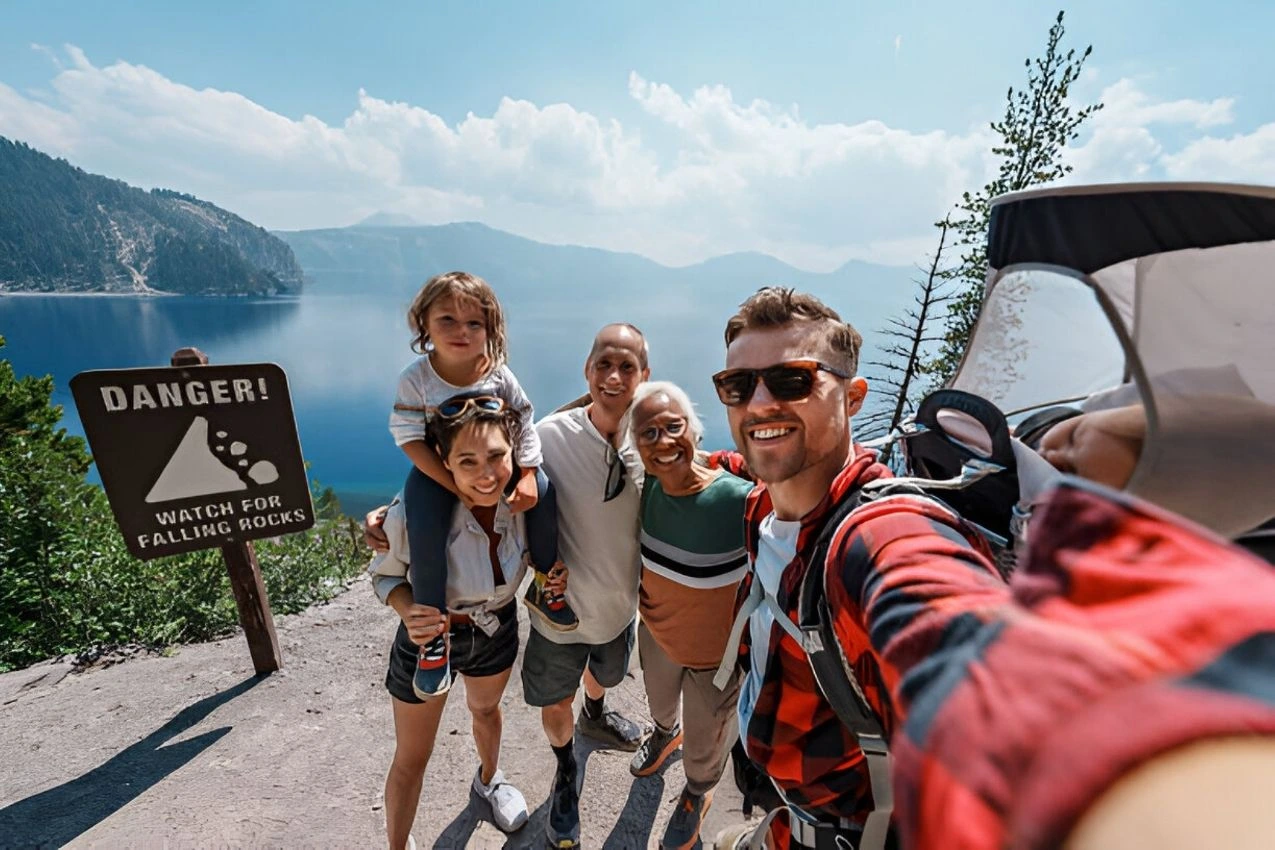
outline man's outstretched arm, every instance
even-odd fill
[[[942,665],[942,653],[951,649],[954,624],[1007,603],[1010,592],[992,563],[989,552],[972,544],[953,513],[931,501],[907,495],[881,499],[859,508],[831,540],[827,564],[830,580],[835,568],[840,580],[828,582],[828,599],[835,631],[849,660],[871,653],[894,704],[895,720],[908,713],[910,687],[903,686],[903,679],[916,674],[916,666],[926,661],[931,669]]]
[[[1011,590],[994,577],[986,559],[959,545],[954,528],[919,508],[887,514],[887,502],[873,504],[852,519],[833,546],[844,587],[828,589],[849,638],[869,642],[880,665],[896,718],[892,737],[898,826],[905,847],[941,846],[960,849],[1098,847],[1106,836],[1135,833],[1140,812],[1173,806],[1195,787],[1202,797],[1226,803],[1217,812],[1228,820],[1227,846],[1238,847],[1275,829],[1271,812],[1235,787],[1216,795],[1223,771],[1261,763],[1275,731],[1275,578],[1269,566],[1133,500],[1078,485],[1059,488],[1033,521],[1033,542]],[[1224,752],[1222,741],[1244,735],[1245,753]],[[1202,740],[1213,744],[1189,758],[1180,748]],[[1199,817],[1202,810],[1180,807],[1164,817]],[[1198,846],[1175,839],[1161,848]]]

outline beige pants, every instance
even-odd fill
[[[644,624],[639,625],[638,638],[640,660],[652,719],[663,729],[673,729],[681,715],[683,733],[683,765],[689,793],[700,795],[714,788],[720,780],[737,733],[736,705],[742,676],[737,672],[723,691],[712,685],[716,669],[695,670],[684,667],[671,659],[659,645]]]

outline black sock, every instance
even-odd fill
[[[571,776],[574,776],[576,768],[576,762],[574,754],[574,739],[569,739],[567,743],[562,746],[552,746],[553,751],[557,759],[559,773]]]
[[[586,716],[593,720],[598,720],[602,718],[604,711],[604,704],[605,694],[602,698],[594,699],[586,694],[583,707],[583,711]]]

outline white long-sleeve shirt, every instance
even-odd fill
[[[518,413],[519,423],[515,433],[514,458],[522,469],[539,468],[543,462],[540,440],[535,429],[533,405],[510,369],[502,365],[476,383],[464,386],[450,384],[437,375],[427,355],[422,355],[404,368],[400,374],[394,405],[389,421],[389,427],[397,445],[426,438],[427,427],[436,406],[459,393],[480,392],[499,397]]]
[[[513,515],[503,500],[497,505],[493,526],[494,531],[502,537],[497,547],[497,560],[505,582],[499,585],[495,583],[487,534],[470,511],[461,503],[455,508],[446,546],[447,562],[446,600],[449,611],[473,616],[477,612],[498,610],[513,600],[526,572],[528,560],[524,515]],[[394,587],[408,583],[409,551],[404,510],[401,498],[396,496],[389,508],[383,527],[391,549],[375,555],[368,567],[376,595],[384,604]]]

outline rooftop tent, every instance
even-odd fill
[[[988,245],[989,268],[983,310],[952,386],[985,397],[1011,415],[1063,402],[1089,409],[1137,404],[1145,407],[1149,435],[1128,490],[1233,537],[1275,517],[1275,188],[1210,184],[1127,184],[1044,189],[1006,195],[993,202]]]

